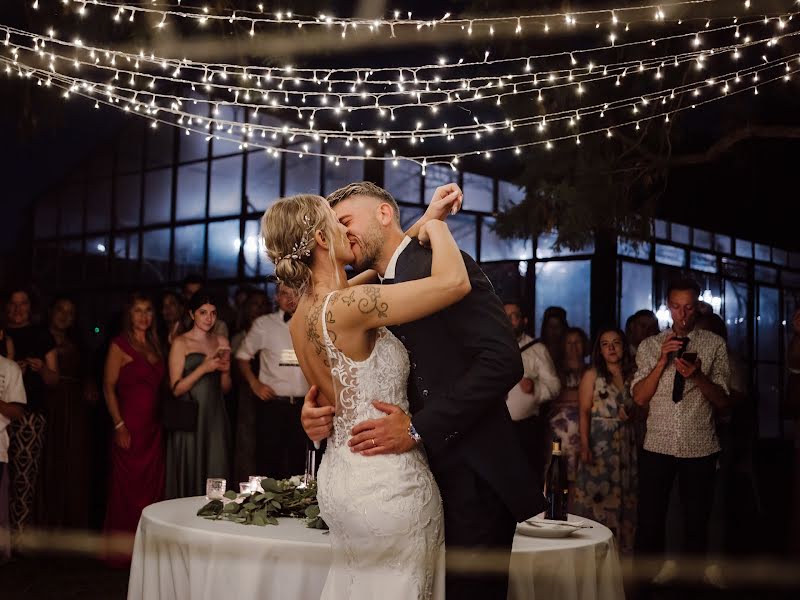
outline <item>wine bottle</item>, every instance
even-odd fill
[[[566,458],[562,456],[560,440],[555,440],[552,445],[552,458],[547,473],[545,488],[545,493],[548,504],[545,514],[546,519],[567,521],[568,493],[568,483]]]

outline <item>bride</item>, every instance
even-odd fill
[[[372,406],[372,400],[382,400],[408,410],[407,389],[409,362],[405,347],[386,327],[423,318],[461,300],[471,289],[465,264],[445,222],[423,218],[408,234],[432,247],[432,274],[427,278],[385,286],[363,283],[376,279],[373,271],[347,281],[344,266],[354,260],[352,241],[323,197],[312,195],[299,195],[280,199],[263,215],[262,231],[267,251],[280,281],[299,293],[298,307],[290,323],[290,333],[300,366],[309,383],[317,385],[326,398],[335,399],[334,429],[318,473],[318,498],[322,516],[329,526],[334,559],[321,597],[326,600],[359,599],[405,600],[415,598],[441,598],[444,594],[444,554],[441,498],[421,447],[406,453],[364,457],[347,446],[352,426],[364,420],[386,416]]]

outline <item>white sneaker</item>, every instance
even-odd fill
[[[711,564],[705,567],[703,581],[707,584],[720,589],[726,589],[727,587],[722,572],[721,567],[717,564]]]
[[[668,583],[676,579],[678,571],[678,566],[675,560],[668,559],[664,561],[659,571],[653,579],[652,581],[654,584],[663,585]]]

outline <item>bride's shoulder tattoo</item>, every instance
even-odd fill
[[[375,312],[379,318],[386,318],[388,315],[388,303],[383,300],[381,293],[381,286],[375,285],[364,285],[358,287],[359,291],[357,305],[360,312],[364,314],[369,314]]]
[[[315,304],[308,313],[306,317],[306,334],[307,338],[314,348],[317,355],[322,356],[323,362],[326,366],[330,366],[328,360],[320,324],[324,303],[316,295],[314,299]],[[325,320],[328,332],[331,342],[335,344],[337,336],[332,327],[336,322],[330,309],[330,305],[336,302],[338,293],[333,293],[328,304],[329,309],[326,311]]]

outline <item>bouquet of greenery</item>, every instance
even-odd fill
[[[227,491],[223,497],[229,501],[212,500],[198,510],[197,516],[213,520],[224,519],[242,524],[264,526],[268,524],[278,525],[278,517],[304,518],[307,527],[328,530],[327,525],[321,517],[316,497],[317,488],[314,479],[303,486],[301,478],[281,480],[266,478],[260,482],[262,490],[249,494],[238,494],[233,491]]]

